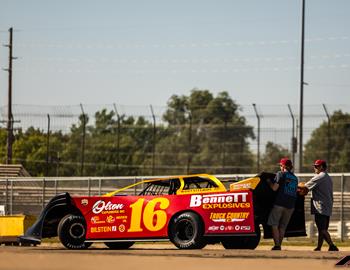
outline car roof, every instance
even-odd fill
[[[189,175],[176,175],[163,177],[159,177],[148,179],[143,180],[138,182],[116,190],[112,192],[110,192],[102,196],[108,196],[106,197],[112,196],[122,191],[130,188],[140,184],[141,183],[150,183],[160,181],[165,181],[175,179],[183,179],[197,177],[204,178],[208,178],[214,181],[215,182],[219,183],[222,185],[221,181],[214,176],[209,174],[193,174]]]

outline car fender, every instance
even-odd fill
[[[40,244],[42,238],[51,237],[57,236],[57,226],[61,218],[70,213],[77,214],[82,214],[74,204],[69,193],[68,192],[59,194],[52,198],[42,211],[35,223],[26,231],[24,235],[20,237],[20,242],[28,242],[33,243]]]

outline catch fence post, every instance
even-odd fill
[[[261,118],[257,110],[256,105],[254,102],[253,105],[252,103],[257,119],[257,137],[257,171],[259,174],[260,170],[260,118]]]
[[[92,195],[91,194],[91,180],[92,179],[88,178],[88,196]]]
[[[9,197],[8,194],[9,190],[8,189],[8,181],[9,181],[7,177],[6,180],[6,187],[5,202],[5,215],[8,215],[9,211],[9,207],[8,198]]]
[[[341,190],[340,213],[340,241],[343,242],[344,236],[344,174],[342,174],[341,177],[340,186],[341,184]]]
[[[55,179],[54,182],[55,195],[57,195],[58,187],[57,179]]]
[[[11,189],[10,204],[10,215],[14,214],[13,213],[13,179],[11,179]]]
[[[44,209],[45,205],[45,187],[46,183],[45,182],[45,178],[43,178],[42,185],[42,209]]]

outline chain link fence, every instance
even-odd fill
[[[35,146],[47,152],[27,160],[23,157],[18,157],[13,162],[25,164],[30,162],[30,166],[42,167],[40,173],[35,175],[55,176],[88,175],[96,171],[96,166],[104,166],[108,172],[100,175],[147,175],[195,173],[199,172],[222,173],[255,173],[263,170],[261,163],[267,142],[272,142],[285,148],[297,165],[298,155],[295,148],[299,131],[299,109],[297,105],[256,105],[256,111],[252,105],[240,105],[239,113],[246,121],[246,126],[252,128],[254,137],[246,137],[249,149],[247,150],[242,142],[219,139],[211,140],[208,150],[216,157],[212,160],[203,159],[195,147],[196,141],[196,133],[204,131],[209,133],[215,131],[219,138],[229,138],[240,132],[241,127],[236,127],[231,123],[216,125],[209,125],[189,123],[169,126],[163,117],[168,107],[162,106],[130,106],[114,104],[100,105],[45,106],[29,105],[17,105],[13,106],[14,130],[15,135],[25,131],[30,127],[38,128],[43,135],[57,132],[63,134],[70,134],[82,124],[82,114],[86,121],[76,139],[75,153],[71,153],[75,158],[66,159],[64,151],[68,146],[68,142],[62,140],[63,147],[57,147],[49,140],[40,140]],[[320,104],[304,106],[304,117],[303,142],[306,143],[311,137],[313,131],[323,123],[327,123],[329,115],[336,111],[350,112],[350,105],[332,105]],[[96,112],[101,112],[104,108],[107,113],[113,113],[113,133],[107,144],[89,139],[87,135],[91,133],[89,126],[95,125]],[[162,135],[180,131],[188,133],[183,140],[173,141],[173,149],[178,157],[179,162],[172,162],[172,152],[160,150],[159,141]],[[131,132],[148,134],[144,142],[142,151],[128,148],[121,134],[132,133]],[[109,161],[101,160],[99,164],[90,157],[110,155]],[[7,107],[0,107],[1,121],[7,119]],[[234,164],[231,160],[243,160],[254,159],[253,165],[243,162]],[[135,120],[132,125],[126,121],[118,121],[130,117]],[[136,121],[141,116],[148,124],[141,124]],[[327,160],[327,152],[320,152],[319,156]],[[332,138],[336,140],[337,134],[331,134]],[[4,132],[6,125],[2,124]],[[159,161],[170,160],[166,163]]]

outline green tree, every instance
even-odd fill
[[[143,174],[148,170],[145,161],[149,156],[152,151],[153,139],[153,125],[142,117],[135,118],[121,115],[119,121],[119,133],[118,130],[118,122],[113,111],[108,111],[103,109],[95,113],[94,118],[95,122],[91,124],[86,123],[84,161],[84,175],[95,176],[134,175]],[[81,166],[83,135],[83,116],[81,115],[78,123],[72,126],[67,144],[61,158],[63,166],[62,171],[63,175],[81,175]]]
[[[277,171],[279,169],[278,164],[281,158],[286,157],[290,157],[290,153],[287,148],[285,148],[282,146],[269,141],[266,145],[265,147],[265,151],[262,157],[261,163],[261,167],[262,171],[271,172]]]
[[[340,110],[333,113],[330,118],[330,129],[328,129],[328,122],[324,121],[319,127],[312,132],[311,137],[305,146],[304,163],[305,165],[309,164],[311,166],[316,159],[328,159],[329,169],[333,172],[342,172],[350,170],[350,114],[344,113]],[[306,167],[304,170],[308,170]]]
[[[7,150],[6,151],[7,137],[7,133],[6,129],[2,128],[0,128],[0,164],[6,162]]]
[[[160,173],[185,173],[189,172],[194,173],[206,172],[215,173],[231,173],[250,172],[252,167],[253,160],[253,156],[249,149],[248,138],[254,138],[252,127],[248,126],[244,117],[240,116],[239,111],[239,107],[231,98],[227,92],[221,92],[215,97],[207,90],[202,90],[194,89],[189,96],[172,96],[168,102],[168,107],[163,117],[168,126],[168,130],[164,137],[162,137],[157,146],[157,166],[163,169]]]

